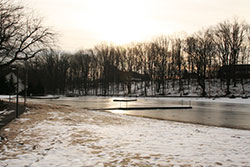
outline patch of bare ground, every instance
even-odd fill
[[[103,164],[105,165],[103,166],[108,167],[122,166],[127,167],[131,166],[144,167],[149,167],[154,166],[163,167],[163,166],[158,164],[152,163],[151,159],[160,159],[158,158],[164,156],[160,154],[153,154],[145,156],[137,153],[135,154],[128,153],[126,154],[120,154],[112,156],[114,159],[114,160]],[[171,165],[170,161],[168,165],[164,165],[164,167],[172,167],[176,165],[172,164]],[[188,165],[189,164],[185,165],[181,165],[181,167],[189,167],[192,165]]]
[[[55,133],[48,129],[43,129],[48,127],[43,125],[43,128],[37,128],[37,124],[47,124],[49,128],[49,126],[59,126],[60,124],[70,128],[73,133],[70,133],[67,139],[68,145],[82,145],[80,146],[88,145],[93,151],[93,153],[97,153],[101,152],[101,149],[91,145],[96,142],[100,140],[100,137],[95,136],[94,132],[82,129],[78,129],[77,126],[87,124],[91,124],[99,126],[114,125],[118,125],[127,124],[128,120],[124,120],[120,117],[111,117],[105,113],[96,114],[95,111],[89,111],[85,109],[78,109],[71,106],[54,104],[40,104],[28,103],[28,111],[21,115],[18,119],[14,120],[2,129],[1,128],[0,135],[5,139],[0,141],[0,147],[1,155],[0,160],[15,158],[17,155],[29,153],[31,151],[36,152],[36,150],[40,148],[40,143],[43,141],[48,141],[52,145],[59,142],[62,142],[61,136],[63,135],[59,132]],[[47,132],[53,135],[53,140],[49,141],[48,134],[44,136]],[[3,151],[5,150],[12,150],[10,151]],[[18,152],[14,150],[18,150]]]
[[[82,146],[87,144],[90,143],[99,141],[99,139],[94,137],[93,138],[92,132],[88,131],[79,131],[70,135],[71,141],[69,145],[82,145]],[[84,135],[84,139],[83,137]]]
[[[45,138],[40,133],[42,129],[34,131],[30,131],[30,129],[37,125],[39,123],[45,120],[52,121],[57,119],[55,118],[51,119],[52,113],[56,112],[61,115],[64,115],[65,113],[72,112],[71,108],[65,106],[55,105],[35,104],[29,103],[28,106],[28,111],[23,114],[17,119],[14,120],[8,124],[8,125],[1,129],[0,134],[2,138],[1,142],[0,143],[0,149],[3,155],[5,155],[6,156],[0,158],[0,160],[6,159],[4,157],[13,158],[18,154],[14,152],[16,151],[14,150],[19,150],[19,155],[20,153],[20,149],[23,154],[24,154],[30,151],[31,150],[35,150],[39,145],[39,141],[43,140]],[[6,153],[5,154],[4,149],[10,150],[14,151]],[[32,142],[32,147],[30,148],[25,147],[26,145],[30,145]]]

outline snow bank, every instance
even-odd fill
[[[222,103],[229,103],[246,104],[250,104],[250,98],[248,99],[236,98],[232,99],[228,98],[224,97],[226,98],[202,98],[198,97],[196,98],[190,97],[192,98],[187,97],[183,98],[181,97],[177,97],[171,98],[167,97],[165,98],[157,98],[158,99],[174,101],[183,101],[187,102],[191,101],[192,103],[192,101],[203,102]],[[156,99],[156,98],[152,98],[155,99]]]

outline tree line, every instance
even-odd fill
[[[164,96],[174,91],[184,95],[188,93],[195,86],[201,96],[210,96],[210,91],[212,86],[216,85],[219,81],[221,89],[225,86],[224,94],[228,96],[231,92],[231,85],[236,86],[240,82],[243,88],[248,81],[247,78],[240,78],[236,70],[236,66],[240,64],[249,64],[250,50],[250,29],[247,23],[236,19],[222,22],[216,25],[192,34],[184,36],[160,36],[148,42],[133,43],[126,45],[119,46],[105,43],[102,43],[90,49],[82,50],[75,53],[67,53],[53,49],[56,37],[55,33],[50,29],[42,24],[42,19],[36,17],[23,6],[14,4],[14,1],[4,0],[0,0],[0,83],[1,87],[12,88],[4,79],[4,75],[12,70],[13,66],[19,67],[20,76],[28,87],[28,93],[36,95],[47,94],[112,95],[120,95],[124,94],[129,95],[137,94],[145,96],[152,95],[160,95]]]
[[[202,96],[208,96],[210,87],[220,80],[221,87],[226,84],[225,95],[230,94],[230,85],[236,85],[239,80],[233,67],[239,64],[249,64],[250,52],[250,41],[249,24],[235,20],[222,22],[217,25],[185,37],[169,36],[161,36],[156,38],[149,42],[133,43],[128,45],[116,46],[111,44],[103,43],[87,50],[81,50],[73,54],[53,50],[49,50],[29,62],[27,67],[29,72],[29,88],[31,92],[36,89],[40,93],[65,94],[70,92],[75,94],[84,95],[114,95],[125,94],[130,95],[135,93],[146,96],[151,93],[165,96],[169,89],[178,89],[178,93],[185,94],[186,90],[190,89],[192,83],[196,83],[200,90],[199,94]],[[228,66],[231,68],[225,78],[218,77],[222,66]],[[241,80],[243,86],[243,81],[248,82],[245,78]]]

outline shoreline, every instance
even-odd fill
[[[231,129],[181,123],[169,121],[161,121],[152,119],[115,114],[106,112],[92,111],[56,104],[43,104],[29,103],[29,110],[1,130],[0,133],[6,140],[1,143],[0,166],[9,166],[16,167],[28,165],[31,166],[76,166],[74,167],[86,166],[169,166],[173,165],[194,166],[210,165],[215,166],[219,164],[223,166],[245,166],[250,163],[249,157],[250,155],[250,135],[249,131]]]

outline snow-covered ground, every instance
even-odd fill
[[[16,111],[12,110],[10,110],[10,111],[5,109],[2,111],[0,111],[0,115],[7,115],[12,113]]]
[[[12,98],[16,98],[16,95],[0,95],[0,99],[7,99]]]
[[[88,166],[250,166],[250,131],[213,127],[156,120],[102,112],[84,110],[60,105],[32,105],[30,110],[17,120],[12,122],[2,130],[0,134],[5,139],[1,141],[0,166],[6,166],[17,167],[24,166],[29,167],[46,166],[71,166],[75,167]]]
[[[184,98],[180,97],[176,97],[174,98],[168,97],[164,98],[153,98],[156,99],[163,99],[171,101],[181,101],[190,102],[188,101],[195,102],[203,102],[220,103],[228,103],[245,104],[250,104],[250,98],[244,99],[239,97],[237,98],[232,98],[232,99],[227,97],[215,98],[209,98],[205,97],[207,98],[197,97],[198,98],[190,97],[191,98],[187,97]]]
[[[182,80],[183,89],[184,90],[180,91],[179,86],[179,81],[177,80],[174,82],[171,80],[166,81],[165,90],[165,96],[201,96],[202,94],[202,90],[198,83],[195,79],[191,80],[189,84],[188,85],[188,80]],[[210,84],[209,85],[209,80],[206,80],[205,85],[205,90],[207,94],[207,96],[212,96],[223,97],[225,96],[227,91],[227,87],[226,82],[222,82],[218,79],[212,79]],[[250,80],[248,79],[249,80],[244,80],[243,84],[243,86],[241,81],[237,81],[236,86],[231,82],[230,86],[229,87],[230,94],[226,96],[250,96]],[[118,85],[114,85],[110,84],[109,88],[106,93],[108,94],[106,95],[112,95],[121,96],[128,95],[128,91],[127,87],[124,87],[124,85],[119,85],[119,89],[118,90]],[[131,85],[131,94],[129,95],[136,96],[145,96],[145,82],[141,83],[142,82],[132,82]],[[158,92],[157,91],[157,82],[148,82],[147,84],[146,91],[146,95],[149,96],[162,96],[163,92],[163,86],[161,85]],[[84,92],[83,92],[79,90],[75,90],[75,91],[69,93],[84,95]],[[94,94],[96,93],[96,89],[92,90],[93,89],[89,89],[89,94]],[[103,91],[100,87],[97,91],[97,94],[103,94]]]

